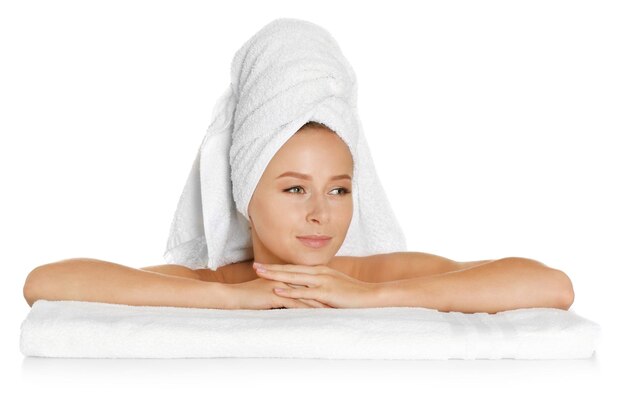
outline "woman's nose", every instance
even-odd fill
[[[308,207],[308,212],[307,216],[311,219],[316,219],[321,222],[326,222],[328,218],[328,203],[323,195],[317,194],[312,196],[309,200]]]

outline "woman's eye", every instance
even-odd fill
[[[301,189],[303,188],[299,186],[296,186],[292,187],[286,190],[284,190],[288,192],[294,189]]]
[[[342,188],[338,188],[332,191],[338,190],[336,191],[344,191],[338,195],[343,195],[348,194],[351,192],[345,188],[341,187]]]
[[[347,189],[342,187],[332,190],[335,191],[343,191],[340,193],[334,195],[341,195],[350,194],[348,193],[352,192]],[[299,186],[294,186],[283,191],[290,193],[292,193],[289,191],[297,189],[303,190],[303,187]],[[297,194],[297,193],[298,192],[294,193]]]

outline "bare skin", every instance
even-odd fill
[[[178,265],[163,265],[159,272],[131,267],[107,261],[88,258],[73,258],[39,266],[32,270],[27,276],[23,291],[27,303],[31,306],[38,300],[70,300],[144,306],[162,306],[231,309],[240,308],[239,293],[233,291],[233,286],[214,281],[203,281],[194,270]],[[288,308],[309,308],[309,305],[297,300],[288,300],[273,294],[272,289],[276,287],[275,283],[264,279],[252,281],[252,286],[260,296],[253,299],[245,307],[253,309]],[[280,284],[284,289],[289,287],[285,284]]]
[[[132,305],[176,306],[206,308],[236,308],[224,301],[231,295],[223,288],[244,284],[254,287],[263,296],[253,297],[269,303],[265,308],[301,308],[320,307],[310,300],[300,301],[277,296],[272,293],[274,287],[290,288],[288,284],[279,283],[260,277],[252,266],[252,260],[222,266],[216,271],[208,269],[191,269],[181,265],[169,264],[135,268],[107,261],[89,258],[72,258],[39,266],[30,272],[26,280],[23,291],[25,298],[30,307],[38,299],[88,301]],[[489,261],[458,263],[439,256],[416,252],[377,255],[366,257],[335,257],[328,263],[330,267],[366,282],[380,282],[454,270]],[[402,263],[390,257],[403,255]]]
[[[438,274],[467,268],[480,265],[492,261],[488,260],[461,262],[456,262],[440,256],[419,252],[406,252],[391,254],[381,254],[364,257],[350,256],[335,256],[327,265],[332,268],[363,281],[373,283],[391,281],[413,277]],[[237,284],[260,278],[253,267],[253,259],[223,266],[216,271],[205,269],[192,270],[181,265],[158,265],[142,268],[146,270],[175,274],[206,281],[220,282],[228,284]],[[404,255],[400,262],[396,262],[399,255]],[[389,258],[396,258],[389,263]]]
[[[327,265],[336,255],[343,243],[349,228],[353,213],[352,186],[353,163],[350,150],[343,140],[331,130],[319,127],[309,127],[297,132],[278,150],[265,169],[253,193],[248,209],[254,258],[257,263],[272,264]],[[296,238],[304,235],[326,235],[331,237],[330,243],[321,248],[311,249]],[[282,175],[290,171],[310,177],[302,178]],[[348,178],[332,179],[343,174]]]
[[[276,153],[266,168],[256,187],[248,208],[254,257],[254,261],[279,267],[326,268],[336,272],[338,280],[329,282],[340,292],[341,278],[353,280],[349,285],[370,289],[387,284],[403,283],[407,285],[388,285],[383,300],[386,304],[409,305],[418,301],[433,308],[453,306],[457,311],[479,311],[524,306],[561,306],[571,304],[573,293],[569,279],[561,272],[529,259],[515,258],[467,262],[457,262],[440,256],[417,252],[400,252],[361,257],[335,256],[346,236],[352,217],[352,157],[348,147],[334,132],[323,127],[307,127],[294,134]],[[75,258],[38,266],[28,275],[24,287],[24,297],[30,306],[38,299],[90,301],[121,304],[236,309],[307,308],[327,308],[332,306],[314,297],[300,296],[281,296],[274,292],[275,288],[303,292],[310,289],[278,271],[273,279],[259,274],[251,260],[223,266],[216,271],[205,269],[194,270],[181,265],[159,265],[137,268],[91,258]],[[319,234],[331,236],[330,244],[315,249],[304,246],[297,236]],[[362,291],[337,295],[333,288],[327,292],[344,298],[337,302],[350,306],[359,304]],[[291,171],[305,174],[306,178],[281,175]]]

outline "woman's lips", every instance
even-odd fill
[[[320,248],[326,245],[330,242],[331,238],[325,238],[321,239],[317,238],[297,237],[303,244],[309,247],[314,248]]]

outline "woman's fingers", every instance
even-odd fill
[[[310,307],[321,308],[331,308],[331,307],[327,305],[316,300],[310,299],[306,299],[298,298],[300,299],[296,299],[296,300],[300,301]],[[305,287],[307,286],[302,285],[286,283],[286,285],[292,288]]]
[[[285,308],[332,308],[332,307],[313,299],[293,298],[280,297],[290,301],[283,302]],[[285,283],[285,285],[291,288],[308,288],[304,285],[295,284]]]
[[[277,308],[332,308],[332,307],[320,302],[315,300],[293,299],[288,299],[291,301],[285,301],[283,307],[274,307]]]
[[[284,298],[283,305],[288,308],[330,308],[330,307],[316,300],[308,299],[288,298],[280,297]]]
[[[312,287],[317,285],[321,276],[315,275],[311,275],[304,273],[286,271],[272,270],[262,271],[257,268],[256,272],[259,277],[271,280],[280,282]]]
[[[298,299],[296,299],[306,307],[304,308],[316,308],[316,306],[312,305],[314,304],[306,301],[307,300]]]
[[[289,308],[312,308],[312,306],[300,300],[296,299],[291,299],[291,301],[284,301],[283,303],[284,307]]]
[[[313,299],[307,299],[299,298],[297,299],[312,306],[320,308],[331,308],[331,307],[317,300]]]
[[[294,299],[289,299],[293,302],[287,301],[282,302],[284,303],[285,307],[290,308],[317,308],[321,307],[320,303],[315,300],[302,299],[292,298]]]
[[[327,306],[327,305],[316,300],[308,299],[297,299],[299,300],[306,304],[316,308],[330,308],[330,306]]]

